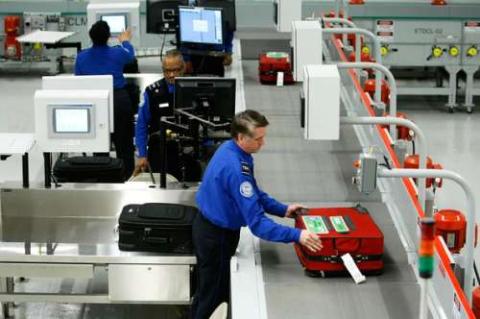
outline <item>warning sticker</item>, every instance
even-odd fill
[[[394,34],[395,24],[393,20],[378,20],[376,21],[375,30],[376,34],[379,38],[380,43],[381,42],[393,42],[394,40]]]
[[[464,25],[465,26],[464,28],[465,32],[480,32],[480,21],[466,21]]]

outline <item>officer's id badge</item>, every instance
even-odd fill
[[[244,181],[240,186],[240,192],[243,197],[249,198],[253,196],[253,187],[251,183],[247,181]]]
[[[159,104],[159,108],[168,108],[169,107],[169,103],[168,102],[166,103],[161,103]]]
[[[241,162],[241,173],[245,175],[251,175],[251,170],[249,165],[245,162]]]

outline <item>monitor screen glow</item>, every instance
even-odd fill
[[[126,30],[127,26],[127,18],[125,14],[119,14],[115,15],[111,14],[113,15],[103,15],[101,16],[101,20],[105,21],[109,25],[111,34],[117,34],[121,33]]]
[[[90,125],[90,106],[77,106],[74,108],[64,107],[60,106],[56,106],[53,110],[53,132],[58,134],[67,133],[65,134],[71,133],[80,134],[84,133],[88,134],[91,130]]]
[[[222,10],[220,9],[193,7],[179,7],[180,33],[181,42],[193,43],[212,44],[217,45],[223,43],[222,14]]]

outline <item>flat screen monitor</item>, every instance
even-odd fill
[[[236,31],[236,19],[235,0],[197,0],[197,5],[201,7],[216,8],[222,8],[223,19],[225,27],[225,31],[232,31],[230,32]]]
[[[175,79],[175,84],[174,107],[177,109],[185,109],[192,113],[206,117],[212,121],[217,122],[222,122],[231,120],[234,116],[235,112],[236,90],[236,83],[235,79],[222,78],[190,77],[180,77]]]
[[[177,32],[179,27],[178,12],[178,7],[181,5],[188,5],[188,0],[147,0],[146,12],[147,18],[147,33],[158,34],[173,34]]]
[[[109,151],[110,147],[109,116],[108,108],[109,100],[109,90],[98,90],[93,89],[87,90],[77,90],[36,90],[34,98],[35,108],[35,132],[36,140],[40,148],[44,152],[102,152]]]
[[[100,20],[105,20],[109,25],[113,36],[109,40],[109,45],[114,45],[119,44],[117,37],[121,32],[129,28],[132,34],[131,44],[135,47],[139,46],[141,37],[140,28],[140,1],[125,2],[125,0],[110,1],[90,0],[87,6],[87,30],[89,30],[94,23]]]
[[[114,132],[114,119],[113,96],[113,77],[110,75],[88,76],[57,75],[59,76],[46,76],[42,77],[42,88],[48,90],[89,90],[104,89],[109,91],[109,102],[108,106],[109,122],[110,132]]]
[[[109,25],[110,29],[110,33],[113,35],[117,35],[121,33],[126,30],[128,25],[127,22],[127,15],[125,14],[105,14],[100,16],[100,19],[104,21]]]
[[[92,130],[92,126],[90,121],[92,105],[76,105],[74,106],[62,105],[60,106],[50,106],[52,109],[51,113],[52,117],[52,132],[59,135],[64,134],[89,134]]]
[[[188,7],[179,6],[180,41],[185,44],[191,43],[198,44],[205,44],[216,45],[223,44],[223,26],[222,9],[218,8]]]

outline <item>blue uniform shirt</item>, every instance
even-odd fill
[[[75,75],[113,75],[113,80],[114,88],[118,89],[125,87],[125,79],[123,75],[124,66],[133,60],[135,56],[134,49],[132,45],[128,41],[124,41],[120,46],[111,47],[107,45],[94,45],[90,48],[81,51],[76,58],[75,67]]]
[[[140,104],[138,113],[137,122],[135,129],[135,143],[138,149],[138,157],[147,157],[147,148],[148,130],[148,126],[151,120],[151,116],[149,104],[149,99],[148,94],[144,91],[143,98],[143,102]],[[175,85],[167,82],[168,92],[171,94],[173,94],[175,90]]]
[[[203,215],[214,224],[220,227],[234,230],[238,230],[243,226],[248,226],[254,235],[266,240],[281,242],[298,242],[300,237],[300,230],[278,224],[266,216],[265,212],[279,216],[284,218],[287,206],[273,199],[259,188],[255,180],[253,171],[253,157],[241,149],[234,140],[229,140],[221,145],[210,161],[204,175],[196,198],[198,206]]]

